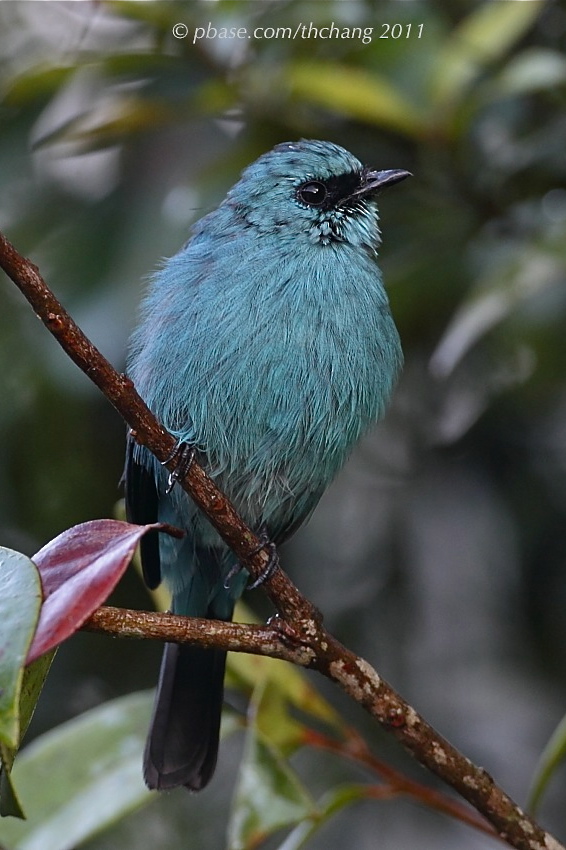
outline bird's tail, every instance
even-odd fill
[[[166,644],[163,657],[151,723],[144,755],[144,777],[149,788],[163,790],[183,786],[193,791],[199,791],[211,780],[216,764],[219,741],[226,653],[218,650],[207,650],[196,647]]]

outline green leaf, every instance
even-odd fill
[[[141,770],[143,747],[151,710],[152,693],[140,693],[121,698],[90,711],[43,735],[22,751],[13,769],[13,777],[30,817],[25,823],[13,820],[0,822],[0,843],[14,850],[69,850],[104,829],[126,814],[155,797],[144,786]]]
[[[263,735],[266,741],[275,746],[283,755],[288,756],[305,741],[305,726],[289,712],[289,702],[287,697],[276,684],[268,680],[265,684],[262,691],[262,699],[256,710],[255,721],[258,729]]]
[[[16,746],[10,747],[0,742],[0,759],[2,766],[0,777],[0,817],[10,816],[25,818],[24,813],[10,775],[14,760],[32,717],[56,650],[53,650],[35,661],[24,669],[21,686],[19,705],[19,734]]]
[[[530,2],[484,2],[458,26],[454,29],[437,59],[431,83],[431,98],[434,104],[443,106],[459,102],[467,93],[469,87],[484,69],[505,55],[508,51],[531,27],[545,5],[541,0]]]
[[[313,799],[277,748],[267,741],[254,721],[249,726],[228,828],[228,850],[252,850],[267,836],[279,829],[302,822],[306,818],[318,817]],[[263,690],[259,690],[253,700],[257,709],[263,698]]]
[[[5,104],[9,106],[25,107],[30,103],[54,96],[68,81],[77,72],[74,65],[53,67],[40,65],[16,77],[6,85],[5,92],[3,98]]]
[[[23,555],[10,549],[0,549],[0,573],[3,589],[0,604],[0,816],[25,817],[10,775],[14,759],[32,716],[51,661],[50,657],[44,658],[38,667],[24,668],[25,660],[36,628],[41,602],[41,584],[35,564]]]
[[[41,586],[38,572],[32,561],[22,554],[3,547],[0,551],[0,580],[2,587],[0,598],[0,742],[12,749],[17,749],[20,739],[19,702],[25,661],[37,624],[41,602]]]
[[[291,96],[317,104],[359,120],[417,138],[421,137],[427,131],[428,121],[418,106],[409,100],[385,78],[361,69],[326,63],[299,62],[292,65],[283,84],[288,86]]]
[[[11,779],[11,774],[7,767],[10,756],[4,756],[4,745],[0,745],[0,753],[2,753],[2,762],[3,766],[0,775],[0,817],[13,817],[21,819],[25,819],[25,814]]]
[[[260,684],[268,682],[278,690],[284,700],[298,709],[339,730],[344,726],[342,718],[308,681],[304,672],[284,661],[266,657],[249,655],[242,653],[229,653],[227,684],[236,688],[251,690]]]
[[[20,741],[22,740],[28,727],[34,713],[37,702],[54,658],[56,650],[53,650],[34,661],[24,669],[20,698]]]
[[[373,787],[357,783],[341,785],[327,793],[318,804],[318,816],[302,822],[297,825],[278,848],[278,850],[300,850],[321,827],[335,814],[348,805],[365,800],[373,796]]]
[[[550,780],[557,769],[566,760],[566,714],[562,719],[549,740],[538,762],[532,782],[528,798],[528,808],[534,813]]]

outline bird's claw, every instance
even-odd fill
[[[161,462],[161,465],[166,465],[170,462],[175,459],[176,463],[175,467],[169,474],[165,493],[169,495],[177,482],[185,478],[195,457],[195,447],[181,440],[178,441],[173,450],[166,460]]]
[[[269,549],[269,560],[266,566],[259,576],[247,587],[248,591],[256,589],[266,582],[273,574],[279,565],[279,559],[275,543],[270,541],[265,530],[260,533],[260,544],[249,553],[248,557],[252,557],[263,549]],[[224,589],[229,589],[230,583],[234,576],[238,575],[244,567],[239,561],[229,570],[224,583]]]
[[[265,567],[258,577],[248,586],[247,590],[253,590],[259,587],[272,577],[279,565],[279,557],[275,544],[267,538],[267,534],[264,532],[260,535],[261,543],[250,553],[250,557],[256,554],[263,549],[269,550],[269,560]]]

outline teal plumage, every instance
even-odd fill
[[[401,348],[376,260],[379,237],[376,191],[407,176],[405,171],[370,172],[348,151],[328,142],[302,141],[279,145],[250,165],[219,207],[195,225],[189,242],[155,274],[142,305],[140,322],[132,338],[128,370],[137,388],[155,414],[179,440],[194,446],[206,467],[249,524],[280,543],[306,519],[362,434],[383,415],[402,364]],[[150,585],[163,579],[173,592],[173,610],[188,615],[230,618],[235,598],[242,592],[244,572],[225,589],[225,578],[235,561],[210,525],[179,486],[166,494],[167,474],[145,450],[130,443],[126,474],[126,492],[129,516],[138,522],[158,518],[187,530],[183,542],[164,537],[141,552]],[[181,783],[196,791],[210,779],[216,758],[224,662],[218,653],[169,647],[169,677],[164,672],[144,765],[149,787],[172,787]],[[173,669],[185,652],[183,677]]]

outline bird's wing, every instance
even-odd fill
[[[308,521],[324,492],[325,486],[319,488],[310,490],[304,493],[297,510],[293,512],[292,518],[275,531],[269,529],[272,541],[279,546],[291,537],[302,525]]]
[[[126,514],[128,521],[134,523],[142,525],[156,522],[158,518],[158,494],[154,475],[152,471],[143,461],[144,453],[132,437],[128,436],[127,442],[124,474]],[[140,542],[140,550],[144,579],[150,590],[155,588],[161,583],[161,576],[159,546],[159,534],[151,533],[143,536]]]

